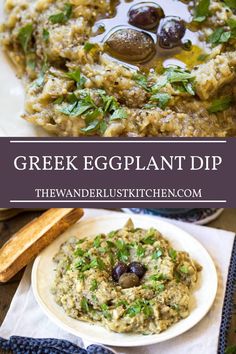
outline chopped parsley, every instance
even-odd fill
[[[171,84],[173,88],[180,92],[185,92],[191,95],[195,95],[194,86],[194,82],[195,76],[190,72],[177,66],[168,66],[170,67],[166,68],[164,73],[162,77],[160,77],[156,84],[152,86],[152,90],[153,94],[158,93],[160,89],[167,85],[167,82]],[[165,99],[166,101],[167,97],[166,95]],[[160,101],[160,96],[159,99]],[[163,100],[162,102],[163,105]]]
[[[54,104],[60,104],[58,105],[62,104],[63,100],[64,102],[64,97],[61,96],[57,98],[53,103]]]
[[[117,258],[121,261],[122,261],[126,262],[128,259],[130,254],[128,245],[122,240],[116,240],[115,242],[115,246],[116,246],[118,250],[117,254]]]
[[[75,251],[74,254],[74,256],[77,256],[75,257],[79,256],[80,256],[80,257],[84,255],[85,251],[78,247]]]
[[[112,114],[110,118],[111,122],[112,120],[123,119],[127,119],[128,117],[126,110],[123,108],[117,108]]]
[[[140,245],[138,245],[136,251],[136,255],[139,257],[144,257],[145,253],[145,248]]]
[[[96,238],[94,240],[93,244],[95,248],[96,248],[100,247],[101,243],[101,235],[100,235],[96,236]]]
[[[36,67],[36,59],[34,53],[32,53],[26,56],[28,57],[26,58],[27,62],[26,61],[27,68],[34,71]]]
[[[171,250],[170,248],[168,252],[169,254],[169,255],[173,261],[176,261],[177,255],[177,251],[171,248]]]
[[[165,274],[161,273],[157,274],[155,274],[151,276],[150,277],[149,279],[153,281],[159,281],[166,280],[166,278]]]
[[[171,308],[178,312],[179,312],[180,308],[178,304],[174,304],[170,306],[172,307]]]
[[[96,45],[96,44],[88,42],[87,41],[84,45],[84,49],[86,52],[90,52]]]
[[[92,260],[91,259],[89,263],[89,261],[85,259],[79,259],[74,265],[74,267],[78,270],[82,272],[84,272],[92,268],[97,268],[101,270],[104,270],[105,268],[105,264],[101,259],[97,257]]]
[[[31,87],[36,88],[42,86],[44,82],[45,76],[46,70],[47,72],[48,67],[47,63],[44,63],[44,64],[39,74],[37,79],[31,84]]]
[[[97,290],[98,286],[96,279],[93,279],[91,282],[90,291],[94,291]]]
[[[205,21],[207,17],[209,14],[209,12],[210,0],[200,0],[198,3],[198,4],[195,9],[195,13],[194,16],[193,21],[197,22],[201,22]]]
[[[86,313],[89,312],[89,305],[87,299],[84,297],[83,297],[80,304],[82,311]]]
[[[49,21],[54,24],[64,24],[71,18],[72,12],[72,5],[68,3],[66,3],[64,7],[64,8],[63,12],[58,13],[49,17]]]
[[[86,79],[81,73],[80,69],[77,69],[77,70],[70,72],[66,74],[66,77],[75,81],[77,85],[78,90],[79,89],[83,89],[85,85],[86,81]]]
[[[112,238],[116,235],[117,231],[112,231],[108,233],[108,237],[111,238]],[[107,242],[108,242],[108,241],[107,240]],[[109,240],[109,242],[110,242],[110,241]]]
[[[93,268],[98,268],[100,270],[104,270],[106,266],[105,265],[105,264],[101,258],[98,257],[96,258],[90,263],[92,269]]]
[[[91,96],[89,91],[85,89],[82,89],[84,82],[83,76],[81,75],[80,70],[76,70],[76,71],[68,73],[67,72],[67,76],[77,82],[77,86],[79,87],[80,91],[75,95],[74,93],[67,96],[68,103],[63,104],[62,107],[58,107],[58,110],[64,114],[73,117],[83,116],[86,126],[80,130],[85,133],[89,133],[95,131],[99,131],[103,134],[107,128],[107,123],[106,119],[109,119],[110,121],[127,118],[127,113],[125,109],[121,107],[117,100],[112,96],[107,95],[105,91],[101,90],[94,90],[94,94],[98,96],[95,104],[94,100]],[[72,99],[68,100],[69,96]],[[99,95],[100,97],[100,104],[99,101]]]
[[[133,75],[133,80],[141,87],[146,91],[149,92],[151,90],[149,86],[148,88],[148,80],[147,76],[144,75],[139,73],[137,73]]]
[[[29,45],[31,41],[33,32],[33,25],[31,24],[27,24],[19,30],[18,35],[18,39],[21,46],[26,55],[29,50]]]
[[[163,255],[163,251],[160,249],[156,251],[155,251],[152,256],[152,259],[156,259],[155,260],[159,258]]]
[[[46,43],[49,39],[49,35],[50,37],[49,31],[47,29],[43,29],[43,35],[42,33],[44,41],[46,41]]]
[[[167,106],[171,98],[171,96],[169,94],[165,93],[157,93],[155,94],[154,94],[150,97],[150,101],[155,102],[157,103],[158,107],[162,108],[160,109],[165,109]]]
[[[226,96],[213,100],[211,105],[208,109],[208,112],[211,113],[223,112],[224,111],[230,107],[233,101],[233,97],[231,96]]]
[[[208,42],[212,44],[214,46],[216,46],[220,44],[228,42],[231,36],[231,31],[226,31],[225,28],[221,27],[219,28],[217,28],[208,38]]]
[[[101,307],[104,317],[108,319],[111,319],[112,317],[109,311],[109,308],[107,304],[102,304]]]
[[[149,229],[147,233],[145,238],[141,240],[142,243],[152,245],[155,243],[156,239],[156,233],[155,229],[151,228],[152,229]]]
[[[179,269],[181,273],[188,274],[189,270],[187,266],[183,265],[179,268]]]
[[[163,284],[155,284],[152,286],[156,292],[160,293],[164,291],[165,289],[165,285]]]
[[[138,300],[135,302],[126,309],[125,314],[126,315],[127,315],[130,317],[134,317],[142,312],[143,312],[146,318],[148,318],[152,316],[153,314],[153,310],[151,306],[149,301],[145,300]]]

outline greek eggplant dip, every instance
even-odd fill
[[[5,5],[6,18],[2,28],[2,44],[25,85],[26,95],[24,119],[40,126],[49,132],[61,136],[99,135],[106,137],[126,136],[133,137],[158,136],[182,136],[187,137],[208,136],[215,137],[236,136],[235,78],[236,74],[236,0],[198,0],[194,1],[182,0],[157,0],[152,2],[133,0],[6,0]]]
[[[101,234],[92,239],[80,239],[73,237],[63,244],[54,258],[56,264],[54,284],[51,289],[56,301],[71,318],[99,324],[115,332],[127,332],[147,334],[159,333],[189,315],[189,306],[191,294],[198,279],[198,272],[202,269],[187,253],[173,249],[167,240],[156,230],[152,228],[148,230],[135,227],[130,219],[123,228],[106,234]]]

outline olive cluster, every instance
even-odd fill
[[[184,21],[180,17],[174,16],[166,16],[162,8],[157,3],[140,3],[131,7],[128,14],[129,18],[129,24],[144,31],[137,30],[133,28],[123,27],[112,32],[106,40],[107,50],[114,56],[128,62],[135,62],[144,63],[152,58],[157,52],[157,44],[164,49],[172,49],[176,47],[181,47],[187,50],[191,49],[191,41],[182,41],[183,38],[186,32],[186,26]]]
[[[112,277],[114,281],[119,283],[119,285],[123,288],[129,288],[134,287],[139,285],[141,279],[144,275],[146,271],[146,270],[145,266],[138,262],[131,262],[131,263],[127,265],[127,264],[123,262],[119,262],[113,267],[112,272]]]
[[[129,23],[134,26],[146,30],[155,30],[158,36],[159,45],[164,48],[169,49],[176,47],[181,45],[181,41],[185,34],[186,30],[185,24],[183,20],[179,17],[175,16],[165,16],[163,9],[159,5],[154,3],[144,4],[143,3],[134,6],[130,9],[129,14]]]

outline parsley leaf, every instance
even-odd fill
[[[29,48],[29,44],[31,40],[33,32],[33,25],[31,24],[27,24],[26,26],[22,27],[19,31],[18,35],[18,39],[23,50],[25,54],[27,53]]]
[[[64,7],[64,11],[56,14],[49,17],[49,21],[50,21],[54,24],[59,24],[57,23],[64,24],[70,19],[70,18],[72,14],[72,5],[68,3],[66,3]]]
[[[220,27],[221,28],[217,28],[208,38],[208,42],[212,44],[213,46],[217,46],[218,44],[225,43],[230,39],[231,35],[231,31],[226,31],[224,28]]]
[[[111,121],[119,119],[127,119],[128,117],[126,110],[123,108],[119,108],[115,110],[114,111],[111,116],[110,119]]]
[[[152,256],[152,259],[156,259],[155,260],[159,258],[163,255],[163,251],[160,249],[156,251],[155,251]]]
[[[169,94],[165,93],[158,93],[156,94],[155,94],[150,97],[150,101],[158,102],[157,103],[158,107],[162,108],[160,109],[165,109],[167,106],[171,98],[171,96]]]
[[[155,290],[156,291],[159,293],[164,291],[165,289],[165,285],[163,284],[155,284],[152,286]]]
[[[144,248],[140,245],[139,244],[136,251],[136,255],[139,257],[144,257],[145,253],[145,248]]]
[[[90,291],[94,291],[97,290],[98,286],[96,279],[93,279],[91,282]]]
[[[117,258],[121,261],[122,261],[126,262],[128,259],[130,254],[128,245],[122,240],[118,240],[114,242],[116,243],[115,244],[118,249],[117,256]]]
[[[208,108],[208,112],[210,113],[214,113],[221,112],[229,108],[230,106],[233,101],[233,97],[231,96],[225,96],[218,99],[213,100],[213,101],[210,107]]]
[[[145,91],[150,92],[150,87],[148,87],[148,79],[145,75],[138,73],[137,73],[133,75],[133,80],[141,87],[145,90]]]
[[[96,131],[98,129],[100,125],[100,121],[96,120],[94,120],[85,127],[80,129],[82,132],[86,133],[90,133]]]
[[[96,45],[95,43],[86,42],[84,45],[84,49],[86,52],[90,52]]]
[[[195,9],[195,14],[193,20],[193,21],[198,22],[202,22],[206,20],[206,19],[209,14],[209,12],[210,0],[200,0],[198,4]]]
[[[226,5],[230,8],[232,9],[236,9],[236,0],[223,0]]]
[[[178,67],[170,67],[166,69],[167,75],[167,79],[169,83],[184,82],[189,81],[187,80],[191,80],[195,77],[194,76],[193,74]]]
[[[153,281],[159,281],[166,280],[166,276],[162,273],[158,273],[160,274],[156,274],[151,276],[150,277],[149,279]]]
[[[192,73],[177,66],[168,66],[170,67],[166,68],[164,73],[162,77],[160,77],[156,84],[152,86],[152,90],[153,94],[157,93],[158,91],[168,83],[172,84],[172,86],[182,92],[186,92],[190,94],[190,95],[194,95],[195,93],[193,83],[195,77]],[[167,96],[157,96],[161,102],[162,106],[167,100]]]
[[[176,261],[177,254],[176,250],[175,250],[171,248],[171,250],[170,248],[168,252],[169,254],[169,255],[173,261]]]
[[[155,243],[156,239],[156,237],[152,234],[147,234],[147,237],[146,237],[140,241],[144,244],[154,245],[153,244]]]
[[[78,247],[75,251],[74,254],[74,256],[80,256],[80,257],[84,255],[85,251]]]
[[[81,73],[80,69],[77,69],[77,70],[67,73],[66,76],[67,77],[73,80],[77,83],[77,88],[79,89],[83,89],[85,85],[86,81],[86,79]]]
[[[82,311],[86,313],[89,312],[89,305],[87,300],[84,296],[81,301],[80,305],[82,309]]]
[[[189,271],[187,266],[182,265],[179,269],[182,273],[187,274],[188,274]]]
[[[43,38],[46,43],[49,39],[49,31],[47,29],[43,29]]]
[[[96,236],[96,238],[94,240],[93,244],[95,248],[96,248],[100,247],[101,243],[101,235],[100,235]]]
[[[142,312],[143,312],[146,318],[151,317],[153,313],[153,310],[148,300],[138,300],[135,302],[126,309],[125,314],[129,316],[130,317],[134,317]]]
[[[36,88],[42,86],[44,82],[45,76],[46,70],[47,72],[48,67],[47,63],[44,63],[44,64],[39,74],[37,79],[30,85],[34,88]]]

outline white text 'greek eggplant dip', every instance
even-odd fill
[[[54,134],[61,136],[74,136],[97,135],[107,137],[127,136],[132,137],[167,136],[201,137],[206,136],[217,137],[236,136],[235,78],[236,72],[236,0],[199,0],[195,1],[165,0],[157,0],[152,2],[104,0],[6,0],[5,5],[6,18],[2,28],[1,41],[4,49],[14,64],[18,74],[24,81],[26,93],[25,111],[24,118]]]
[[[202,268],[185,252],[175,250],[165,238],[156,230],[152,228],[146,230],[135,227],[130,219],[122,229],[105,234],[101,234],[91,239],[80,239],[73,237],[63,244],[54,258],[56,264],[54,284],[51,289],[56,301],[71,318],[99,324],[115,332],[126,332],[146,334],[153,334],[162,332],[175,323],[188,316],[190,312],[189,308],[191,296],[198,279],[198,273]]]

